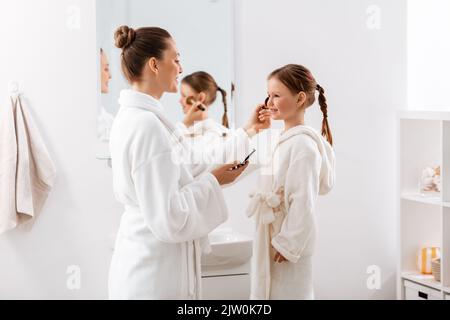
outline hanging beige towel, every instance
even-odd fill
[[[55,167],[50,157],[43,141],[28,112],[22,105],[20,97],[15,100],[11,99],[11,106],[4,108],[0,120],[0,234],[17,226],[35,217],[41,210],[53,185],[55,174]]]

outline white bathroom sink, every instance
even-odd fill
[[[209,254],[202,254],[202,267],[209,269],[216,269],[233,268],[246,263],[250,260],[252,253],[252,238],[246,235],[227,229],[223,230],[214,230],[209,236],[211,251]]]

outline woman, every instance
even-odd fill
[[[114,116],[110,113],[101,105],[97,118],[97,127],[98,137],[100,141],[106,143],[109,141],[109,137],[111,128],[114,118]],[[105,51],[100,47],[100,66],[101,94],[109,94],[109,82],[111,79],[111,74],[109,66],[109,62]]]
[[[156,27],[134,29],[122,25],[115,33],[116,46],[122,49],[121,64],[124,75],[133,88],[122,91],[119,98],[120,107],[111,131],[110,145],[112,162],[114,193],[117,199],[124,204],[125,211],[122,216],[110,269],[109,282],[109,298],[114,299],[198,299],[201,295],[200,239],[227,219],[227,211],[220,185],[231,183],[241,174],[245,167],[232,171],[233,164],[222,166],[210,172],[202,172],[194,177],[191,166],[183,163],[182,155],[175,151],[185,149],[182,137],[176,135],[175,127],[164,115],[163,107],[159,101],[164,92],[177,92],[178,76],[182,71],[175,42],[167,31]],[[249,130],[259,131],[262,125],[249,125]],[[253,123],[258,123],[256,115],[252,119]]]
[[[310,71],[301,65],[290,64],[273,71],[268,78],[268,110],[262,110],[260,116],[263,121],[270,119],[284,121],[284,130],[271,146],[264,164],[256,192],[251,195],[251,200],[247,212],[249,216],[254,216],[256,221],[256,235],[254,241],[251,294],[251,299],[313,299],[312,262],[316,230],[314,213],[318,194],[327,194],[334,185],[335,169],[335,156],[332,147],[332,136],[328,122],[327,105],[323,88],[317,84]],[[323,113],[322,136],[305,123],[305,110],[314,103],[316,90],[318,94],[318,102]]]

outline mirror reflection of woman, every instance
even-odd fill
[[[121,58],[122,72],[133,88],[121,91],[119,100],[120,108],[115,118],[111,132],[110,147],[112,160],[113,184],[116,199],[124,205],[125,211],[122,215],[110,268],[109,281],[109,298],[114,299],[196,299],[201,297],[200,239],[226,220],[228,215],[221,187],[234,181],[247,166],[232,171],[234,164],[223,165],[210,172],[198,170],[196,176],[192,172],[192,166],[183,162],[175,150],[184,149],[183,140],[177,133],[175,125],[164,116],[164,107],[159,100],[165,92],[178,92],[178,76],[182,71],[175,41],[166,30],[154,26],[135,30],[123,25],[115,33],[116,46],[122,50]],[[249,125],[256,132],[261,125],[255,113],[252,118],[255,125]]]
[[[105,143],[109,141],[110,132],[114,117],[111,113],[107,112],[103,105],[100,105],[99,110],[97,117],[97,131],[98,137],[100,141]],[[109,94],[109,82],[111,79],[111,74],[109,65],[109,61],[105,51],[100,47],[100,70],[101,90],[101,94]]]

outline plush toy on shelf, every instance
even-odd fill
[[[440,166],[435,166],[437,167],[427,167],[423,169],[420,181],[420,192],[425,193],[439,193],[441,190],[441,171]]]

